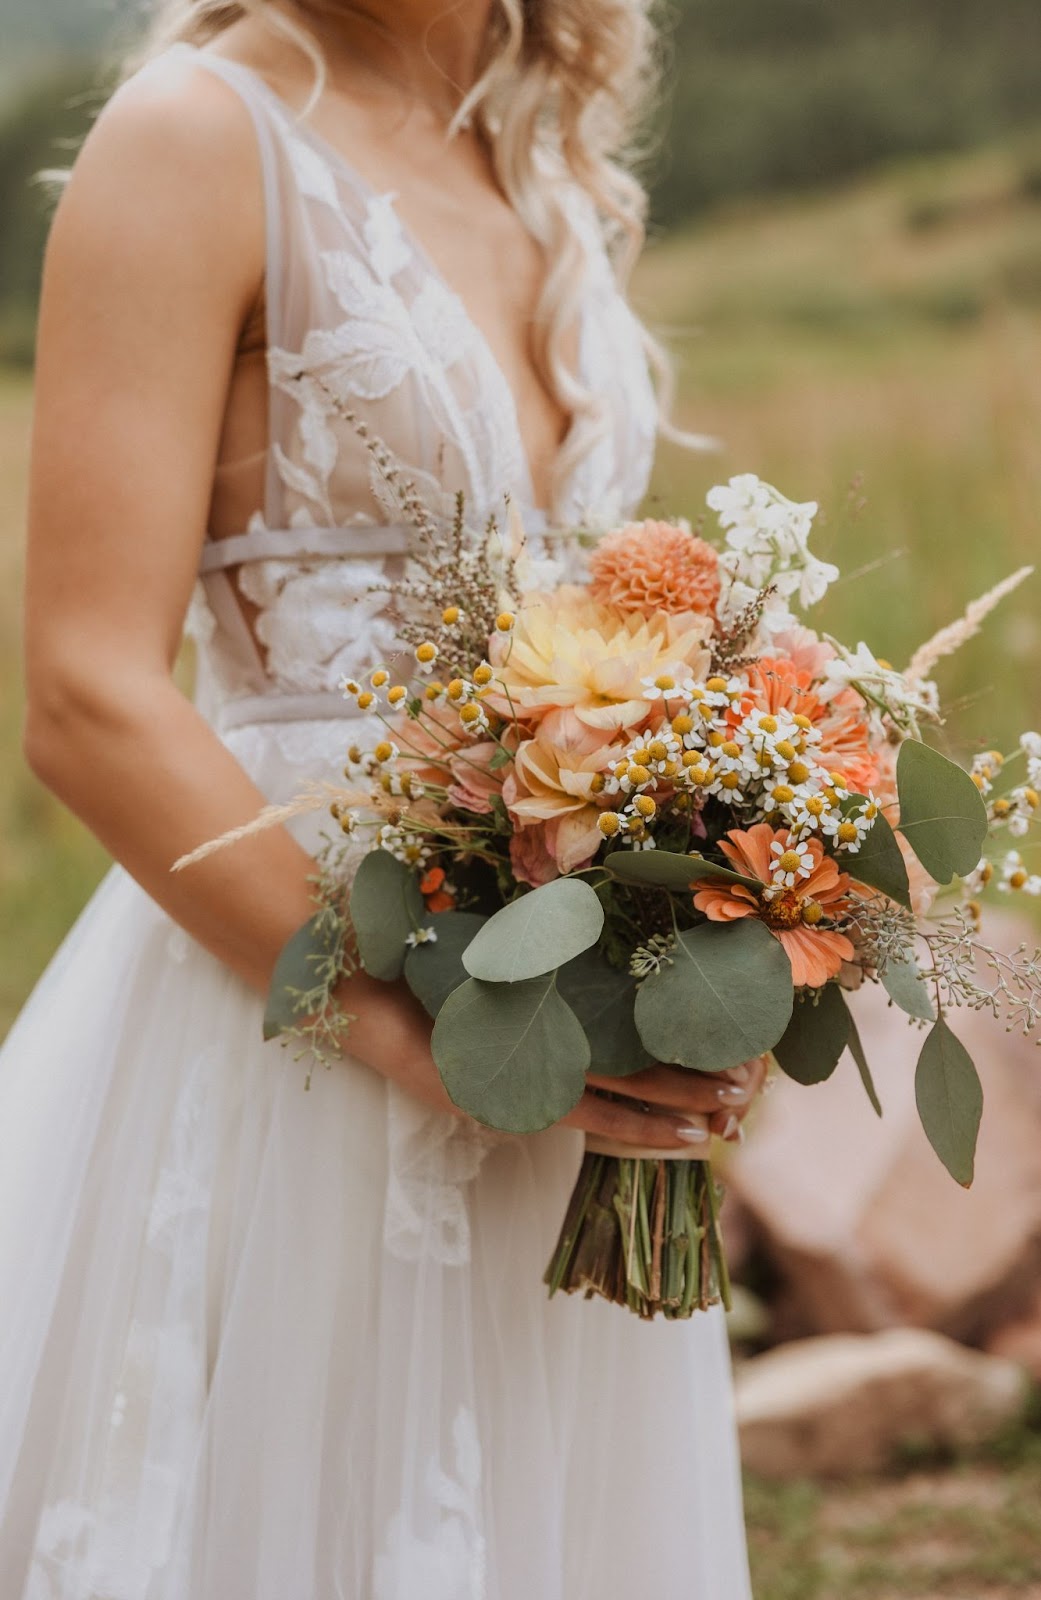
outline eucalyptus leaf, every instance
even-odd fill
[[[800,999],[795,1005],[789,1027],[773,1052],[779,1064],[788,1076],[803,1085],[817,1085],[831,1077],[849,1042],[852,1019],[840,987],[830,982],[813,998]]]
[[[883,1110],[854,1018],[849,1014],[849,1029],[848,1048],[853,1057],[858,1069],[864,1089],[873,1108],[879,1118],[883,1117]]]
[[[621,1077],[628,1076],[652,1064],[653,1058],[642,1043],[635,1022],[636,979],[626,972],[612,967],[600,951],[594,948],[585,952],[561,968],[557,975],[558,990],[578,1017],[589,1041],[591,1052],[590,1071],[599,1075]]]
[[[907,909],[911,909],[910,888],[906,865],[893,829],[881,811],[856,852],[841,851],[838,859],[843,870],[848,872],[854,880],[879,890]],[[852,794],[843,806],[843,812],[851,812],[866,803],[866,797]]]
[[[473,977],[489,983],[518,983],[552,972],[596,943],[604,925],[604,910],[594,890],[580,878],[562,877],[519,897],[492,916],[479,931],[462,958],[467,972]]]
[[[469,978],[448,997],[439,1014],[432,1035],[432,1052],[445,1087],[454,1105],[484,1124],[517,1135],[535,1132],[554,1124],[571,1111],[583,1094],[590,1057],[589,1045],[578,1018],[557,991],[553,974],[505,985]]]
[[[962,1043],[940,1016],[927,1036],[918,1060],[915,1080],[916,1100],[922,1124],[930,1143],[944,1165],[958,1183],[967,1188],[973,1181],[975,1152],[983,1105],[982,1087],[974,1063]]]
[[[436,942],[425,941],[408,950],[404,967],[404,975],[409,987],[431,1017],[436,1018],[449,994],[467,980],[468,975],[462,963],[463,952],[487,919],[477,913],[448,911],[428,917],[428,924],[437,935]]]
[[[318,913],[298,929],[285,945],[276,962],[267,999],[263,1023],[263,1038],[270,1040],[293,1028],[299,1020],[299,995],[315,988],[319,981],[318,964],[336,953],[339,941],[329,919]]]
[[[759,920],[746,919],[728,924],[707,923],[679,935],[670,962],[640,984],[636,1002],[636,1021],[641,1039],[655,1059],[707,1072],[722,1072],[774,1048],[791,1019],[794,993],[790,963],[782,945]]]
[[[895,1004],[908,1015],[919,1020],[933,1022],[936,1015],[932,998],[921,976],[913,953],[904,958],[890,959],[880,981]]]
[[[977,867],[988,830],[987,807],[971,778],[962,768],[920,741],[907,739],[901,747],[897,763],[897,779],[900,814],[899,827],[925,869],[938,883],[948,884],[954,876],[966,876]]]
[[[363,858],[352,885],[350,897],[350,913],[362,965],[369,974],[384,981],[391,981],[401,976],[408,947],[407,937],[427,921],[428,917],[414,870],[383,849],[376,849]]]
[[[689,890],[696,880],[712,878],[745,885],[754,889],[763,887],[759,880],[739,874],[699,856],[656,849],[644,851],[615,850],[603,863],[615,878],[626,883],[678,891]]]

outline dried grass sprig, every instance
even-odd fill
[[[369,792],[347,791],[329,782],[315,782],[288,802],[266,806],[249,822],[230,830],[177,859],[170,870],[177,872],[197,863],[238,842],[296,818],[325,808],[336,801],[342,804],[372,804]]]
[[[939,661],[953,653],[979,632],[982,622],[997,605],[1035,572],[1033,566],[1024,566],[971,603],[962,617],[942,628],[916,651],[903,675],[909,682],[920,682],[928,678]]]

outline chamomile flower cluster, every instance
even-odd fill
[[[1001,869],[1001,876],[997,883],[998,890],[1004,892],[1021,892],[1033,896],[1041,896],[1041,874],[1030,872],[1024,863],[1021,854],[1014,849],[1006,853]]]
[[[644,682],[644,696],[661,702],[665,717],[653,734],[642,734],[631,742],[604,776],[603,794],[617,799],[616,809],[604,812],[599,823],[604,836],[647,847],[660,805],[669,801],[678,810],[700,809],[711,796],[748,815],[748,821],[769,821],[775,826],[786,826],[794,847],[816,835],[835,849],[857,853],[880,810],[872,796],[854,804],[841,778],[816,758],[822,736],[810,718],[781,708],[775,712],[763,708],[741,676],[713,677],[703,682],[664,676]]]
[[[1006,760],[999,751],[993,750],[976,755],[971,768],[971,778],[987,802],[991,828],[996,831],[1004,828],[1014,838],[1024,837],[1041,809],[1041,734],[1027,733],[1021,737],[1018,754],[1026,759],[1026,780],[990,798],[999,783]]]

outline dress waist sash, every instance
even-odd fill
[[[222,733],[246,726],[341,720],[359,720],[366,716],[353,701],[334,691],[327,691],[309,694],[272,693],[240,697],[230,700],[219,708],[214,719],[217,730]]]

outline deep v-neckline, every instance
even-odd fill
[[[380,190],[327,138],[305,122],[257,70],[229,57],[203,51],[200,47],[186,43],[186,48],[246,76],[251,84],[266,97],[278,114],[287,120],[295,134],[305,140],[326,165],[338,170],[366,203],[389,203],[403,244],[420,268],[456,305],[489,371],[493,373],[507,407],[524,481],[523,497],[535,521],[552,526],[566,503],[572,475],[562,476],[560,466],[575,434],[577,419],[573,416],[552,457],[550,469],[551,493],[548,506],[537,505],[531,454],[520,422],[520,411],[513,388],[487,334],[471,312],[464,296],[451,284],[410,223],[399,213],[394,190]],[[580,303],[577,314],[576,345],[576,376],[581,383],[585,332],[584,304]]]

